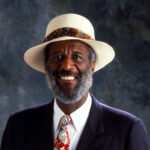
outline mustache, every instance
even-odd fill
[[[56,71],[52,73],[53,75],[54,76],[60,78],[62,76],[73,76],[77,78],[77,79],[81,79],[82,77],[82,73],[81,72],[77,73],[75,73],[71,70],[65,71],[67,70],[62,70],[60,71]]]

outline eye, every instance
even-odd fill
[[[81,56],[76,54],[77,55],[73,55],[73,59],[81,59]]]
[[[62,55],[56,55],[55,58],[56,60],[60,60],[64,58],[63,57]]]

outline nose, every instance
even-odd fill
[[[61,65],[62,69],[67,70],[65,71],[69,70],[73,70],[73,68],[74,64],[72,60],[68,55],[64,60]]]

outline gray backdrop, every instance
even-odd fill
[[[94,74],[94,81],[91,92],[104,103],[114,107],[122,109],[132,113],[143,119],[148,131],[150,137],[150,77],[150,69],[149,65],[150,59],[150,0],[0,0],[0,141],[7,121],[10,114],[30,106],[36,105],[50,101],[52,97],[52,93],[48,90],[44,74],[33,70],[24,63],[23,59],[23,55],[26,49],[38,44],[44,39],[45,31],[47,24],[51,18],[59,14],[71,12],[83,15],[89,18],[94,25],[96,32],[96,39],[107,42],[113,46],[116,52],[116,56],[113,62],[106,67]]]

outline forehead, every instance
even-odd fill
[[[51,53],[55,52],[54,53],[58,51],[60,52],[60,51],[62,52],[66,50],[66,49],[70,51],[80,51],[82,53],[89,54],[89,45],[81,41],[77,40],[66,40],[64,41],[54,42],[49,44],[48,47],[50,53]]]

